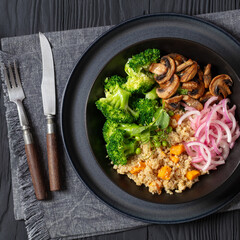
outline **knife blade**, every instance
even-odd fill
[[[54,63],[52,51],[50,44],[48,40],[44,34],[39,33],[40,45],[42,57],[42,82],[41,87],[43,106],[43,110],[47,120],[47,144],[48,166],[49,174],[50,190],[55,191],[60,190],[60,184],[59,163],[56,133],[55,121],[56,109],[56,93],[55,78]]]

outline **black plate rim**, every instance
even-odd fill
[[[64,89],[61,101],[60,112],[60,130],[64,148],[67,156],[68,160],[73,168],[78,177],[81,181],[90,191],[92,193],[100,200],[107,205],[112,209],[125,216],[130,217],[134,219],[149,223],[172,224],[176,224],[188,222],[196,220],[208,216],[213,213],[221,209],[233,200],[239,192],[236,192],[230,197],[214,208],[202,214],[197,215],[197,216],[179,220],[168,221],[160,220],[151,220],[130,214],[117,208],[105,200],[94,191],[82,178],[78,172],[70,156],[65,140],[64,136],[63,119],[63,112],[65,96],[67,92],[69,83],[73,74],[74,74],[76,68],[83,57],[94,45],[104,37],[116,29],[131,22],[141,19],[145,18],[149,18],[157,16],[171,16],[180,17],[197,21],[201,22],[201,23],[209,25],[214,28],[221,32],[233,41],[240,47],[240,42],[234,37],[229,33],[220,27],[212,23],[200,18],[183,14],[169,13],[158,13],[154,14],[150,14],[131,18],[123,22],[112,27],[103,33],[92,42],[85,50],[76,62],[76,63],[71,72],[68,79]],[[233,175],[237,173],[235,171]],[[218,190],[216,189],[214,192]]]

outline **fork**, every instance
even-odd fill
[[[15,103],[17,106],[20,123],[23,131],[23,135],[25,146],[25,150],[28,164],[35,192],[36,198],[39,200],[43,200],[47,197],[46,192],[43,175],[41,169],[41,168],[36,149],[30,129],[29,122],[22,102],[25,96],[21,83],[15,60],[13,64],[14,66],[14,73],[12,67],[8,62],[8,73],[5,65],[3,69],[9,97],[10,101]]]

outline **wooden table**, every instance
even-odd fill
[[[136,16],[160,12],[169,12],[182,13],[191,15],[229,10],[240,9],[240,1],[234,0],[171,0],[71,0],[44,0],[40,1],[34,0],[29,1],[5,0],[0,0],[0,38],[6,37],[17,36],[36,33],[40,31],[45,32],[108,25],[113,25]],[[240,210],[214,214],[205,218],[189,223],[174,225],[154,225],[120,233],[99,236],[85,239],[103,240],[104,239],[136,239],[141,240],[152,239],[150,240],[159,239],[163,240],[168,239],[190,239],[199,240],[216,239],[221,240],[240,239]],[[1,138],[0,143],[0,240],[8,240],[17,239],[21,240],[28,239],[23,221],[15,221],[13,213],[13,205],[9,156],[5,111],[3,104],[3,97],[0,93],[0,134]]]

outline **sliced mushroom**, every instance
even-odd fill
[[[207,65],[204,69],[203,79],[204,81],[205,88],[208,88],[212,79],[211,72],[211,64],[207,64]]]
[[[178,95],[173,97],[172,97],[168,99],[163,100],[163,103],[165,103],[165,107],[169,109],[174,110],[178,109],[180,106],[180,101],[182,100],[183,96],[184,95]]]
[[[197,99],[201,97],[204,93],[205,89],[203,81],[199,80],[201,79],[194,79],[188,82],[186,82],[182,84],[182,88],[185,89],[189,90],[188,95],[195,99]]]
[[[160,98],[165,99],[169,98],[176,93],[177,90],[180,84],[179,77],[175,74],[174,74],[171,79],[167,82],[163,84],[160,85],[160,88],[158,88],[157,87],[156,92],[159,97]]]
[[[152,63],[149,68],[149,71],[153,73],[158,75],[162,75],[167,73],[168,69],[164,64],[160,63]]]
[[[206,102],[212,97],[214,96],[209,92],[211,91],[206,92],[199,100],[202,101],[200,102],[204,104]]]
[[[183,82],[187,82],[194,78],[197,73],[198,69],[197,64],[195,61],[191,66],[188,67],[180,73],[180,81]]]
[[[166,56],[162,57],[162,58],[160,63],[166,66],[167,68],[167,72],[163,74],[159,75],[155,74],[157,75],[154,76],[156,81],[160,84],[162,84],[166,82],[171,79],[171,78],[173,75],[175,71],[175,61],[171,58],[169,56]]]
[[[190,90],[191,91],[197,88],[198,87],[198,83],[195,81],[191,81],[183,83],[181,87],[184,89]]]
[[[202,103],[195,99],[194,99],[187,95],[184,95],[182,100],[189,106],[194,108],[200,111],[204,108],[203,107]]]
[[[177,66],[176,71],[177,72],[179,72],[190,66],[194,63],[190,58],[189,60],[185,62],[180,65]]]
[[[222,74],[213,78],[209,86],[209,89],[212,95],[217,96],[223,96],[221,97],[226,98],[230,93],[231,95],[231,91],[229,87],[231,87],[233,83],[232,79],[228,75],[224,74]]]
[[[198,72],[197,72],[199,80],[203,81],[203,72],[198,64]]]
[[[175,62],[176,66],[180,65],[181,64],[186,61],[187,61],[187,58],[180,54],[176,53],[171,53],[166,56],[168,56],[172,58]]]

